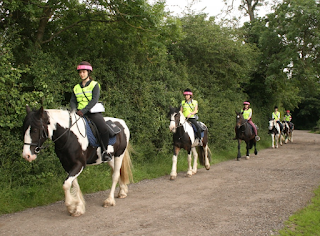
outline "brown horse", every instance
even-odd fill
[[[240,161],[241,157],[240,148],[241,140],[244,140],[246,144],[246,159],[249,159],[249,151],[254,145],[254,154],[257,155],[256,143],[255,134],[252,127],[247,121],[247,120],[243,118],[243,114],[240,112],[236,112],[236,124],[235,128],[236,138],[238,141],[238,151],[237,160]]]

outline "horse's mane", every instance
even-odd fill
[[[180,112],[180,108],[174,107],[170,107],[168,115],[169,118],[172,114],[176,113],[179,113]]]

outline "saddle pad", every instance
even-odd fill
[[[196,126],[192,123],[191,123],[193,130],[196,136],[197,130]],[[202,129],[201,134],[201,138],[205,137],[204,136],[204,132]]]
[[[94,147],[99,147],[100,145],[97,140],[94,134],[93,133],[89,123],[91,122],[89,121],[85,118],[84,117],[85,121],[86,131],[89,142],[90,145]],[[113,135],[115,136],[109,137],[109,140],[108,145],[114,145],[116,141],[116,135]]]

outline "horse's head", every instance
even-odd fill
[[[236,110],[236,126],[238,129],[245,124],[245,118],[244,120],[242,112],[237,112]]]
[[[170,107],[170,111],[169,111],[168,115],[170,119],[170,123],[169,128],[171,132],[175,133],[177,128],[181,123],[181,121],[180,120],[183,115],[180,113],[180,109],[178,108],[174,108]]]
[[[38,111],[33,111],[32,112],[28,105],[26,108],[27,114],[24,120],[23,125],[24,144],[22,156],[28,161],[30,162],[36,159],[37,155],[40,151],[44,142],[45,142],[48,137],[48,129],[49,119],[47,114],[42,107]]]
[[[274,119],[270,119],[269,122],[269,124],[268,129],[271,130],[276,127],[277,124],[275,120]]]

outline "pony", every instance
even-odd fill
[[[196,141],[194,130],[191,124],[187,121],[186,117],[182,113],[179,108],[174,108],[170,107],[170,110],[168,115],[170,118],[170,122],[169,129],[173,134],[173,139],[174,153],[172,159],[172,169],[170,175],[170,180],[175,180],[177,176],[177,159],[179,152],[182,148],[186,150],[188,154],[188,166],[187,177],[191,177],[193,175],[197,173],[197,160],[199,156],[200,165],[205,166],[206,170],[210,170],[211,152],[208,146],[208,129],[202,122],[201,124],[204,128],[202,141],[202,145],[200,145],[198,139]],[[192,153],[194,158],[192,168]]]
[[[236,124],[235,128],[236,138],[234,138],[238,140],[238,149],[237,160],[240,161],[241,159],[241,154],[240,150],[241,140],[244,140],[246,144],[246,159],[250,158],[249,154],[249,150],[254,146],[254,154],[257,155],[256,143],[255,134],[253,130],[253,127],[248,123],[246,119],[243,118],[243,116],[242,112],[237,112],[236,110]]]
[[[55,151],[64,169],[68,175],[63,184],[63,188],[65,195],[65,204],[71,216],[79,216],[85,213],[85,203],[77,178],[87,165],[94,165],[103,163],[101,156],[101,147],[95,147],[90,145],[87,135],[86,122],[83,118],[79,116],[73,111],[54,109],[45,109],[42,107],[38,110],[31,110],[27,104],[26,108],[27,114],[23,123],[23,127],[24,143],[22,157],[30,162],[34,161],[41,150],[45,148],[44,143],[47,139],[51,139],[55,145]],[[125,122],[121,119],[105,117],[105,121],[110,120],[120,128],[120,132],[114,136],[114,144],[107,147],[114,152],[113,159],[108,163],[113,170],[112,179],[112,185],[109,196],[104,202],[104,207],[115,205],[114,193],[118,182],[120,187],[118,195],[119,198],[126,198],[128,191],[127,185],[132,181],[132,166],[129,151],[129,142],[130,132]]]
[[[291,122],[290,121],[291,125],[287,124],[289,125],[289,131],[288,140],[291,142],[293,142],[293,138],[294,124]]]
[[[282,147],[282,136],[280,131],[280,127],[278,123],[273,119],[270,119],[268,129],[269,129],[268,133],[271,134],[272,140],[272,148],[278,148],[278,144],[279,142]]]
[[[283,131],[282,140],[285,144],[287,144],[289,140],[290,130],[289,124],[285,121],[282,122],[283,127]]]

